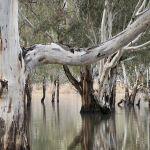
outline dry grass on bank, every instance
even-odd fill
[[[67,93],[71,94],[72,93],[76,93],[76,92],[75,88],[70,84],[68,83],[66,84],[60,85],[60,94],[67,94]],[[33,87],[33,92],[36,93],[40,93],[38,92],[42,93],[42,84],[34,84]],[[52,93],[53,86],[51,83],[50,85],[46,87],[46,93]]]
[[[70,84],[68,83],[66,84],[60,85],[60,94],[75,94],[77,93],[76,89]],[[124,99],[125,91],[124,87],[122,86],[124,85],[118,84],[117,83],[116,89],[117,93],[116,91],[116,102],[121,101],[119,100]],[[33,92],[35,95],[39,95],[42,96],[42,84],[34,84],[33,87]],[[47,95],[51,95],[52,91],[53,85],[50,84],[50,85],[46,87],[46,93]],[[138,93],[137,96],[138,99],[140,97],[142,100],[144,97],[144,93]],[[94,85],[94,89],[96,86],[97,85]]]
[[[77,91],[76,90],[71,84],[67,83],[66,84],[60,85],[60,92],[61,94],[65,94],[70,93],[71,94],[72,93],[76,93]],[[42,92],[42,84],[34,84],[33,87],[33,92],[37,93]],[[124,93],[124,87],[118,84],[116,88],[118,94],[119,93]],[[51,83],[50,85],[46,87],[46,92],[51,93],[52,91],[53,86]],[[97,87],[95,84],[94,87]]]

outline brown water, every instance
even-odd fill
[[[80,108],[81,104],[80,100],[80,96],[75,94],[73,95],[64,95],[60,95],[60,104],[54,103],[53,105],[50,100],[47,98],[43,106],[40,101],[40,96],[34,94],[33,98],[30,113],[30,134],[31,150],[150,150],[150,111],[146,106],[141,106],[140,109],[123,109],[116,107],[116,113],[110,116],[92,115],[80,115]]]

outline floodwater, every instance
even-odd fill
[[[31,150],[150,150],[150,110],[145,106],[141,106],[140,108],[130,109],[119,108],[116,106],[116,113],[110,116],[92,115],[80,115],[80,107],[81,105],[80,96],[76,94],[66,94],[64,95],[60,95],[60,100],[59,105],[56,101],[53,105],[48,97],[45,101],[45,104],[41,104],[40,100],[40,96],[34,95],[33,96],[30,112],[28,112],[30,117],[30,142]]]

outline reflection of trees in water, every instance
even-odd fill
[[[45,103],[41,103],[43,108],[43,121],[45,128],[46,126],[46,112]]]
[[[149,131],[150,133],[149,125],[150,127],[149,120],[149,111],[147,120],[143,120],[143,116],[140,115],[140,111],[139,108],[135,109],[132,107],[133,108],[129,108],[125,109],[124,117],[126,118],[119,119],[119,121],[123,121],[123,126],[120,128],[117,126],[115,114],[106,117],[102,117],[99,115],[83,115],[81,116],[82,120],[82,126],[81,130],[77,136],[73,139],[72,143],[68,146],[68,150],[76,149],[78,147],[76,146],[81,146],[81,149],[86,150],[102,150],[100,149],[107,150],[127,150],[125,149],[135,150],[133,149],[139,150],[144,149],[142,150],[148,149],[150,148],[149,146],[150,142]]]
[[[82,128],[79,134],[80,135],[77,135],[69,146],[68,149],[69,150],[73,149],[80,144],[83,150],[93,150],[102,149],[106,150],[110,149],[114,149],[116,150],[117,145],[116,138],[116,127],[115,122],[114,115],[110,116],[101,117],[100,114],[86,114],[82,115],[81,114],[82,120]]]
[[[123,142],[122,146],[122,150],[126,150],[127,145],[128,143],[128,147],[130,144],[130,150],[131,148],[134,149],[139,150],[143,149],[144,150],[148,148],[148,146],[145,141],[147,139],[147,140],[149,144],[149,139],[150,138],[146,138],[146,134],[149,134],[146,131],[146,125],[148,121],[149,120],[146,120],[144,121],[142,116],[140,114],[140,110],[141,109],[132,107],[130,108],[126,108],[125,117],[124,134]]]

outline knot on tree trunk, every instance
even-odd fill
[[[2,96],[4,89],[8,90],[8,81],[0,79],[0,98]]]

